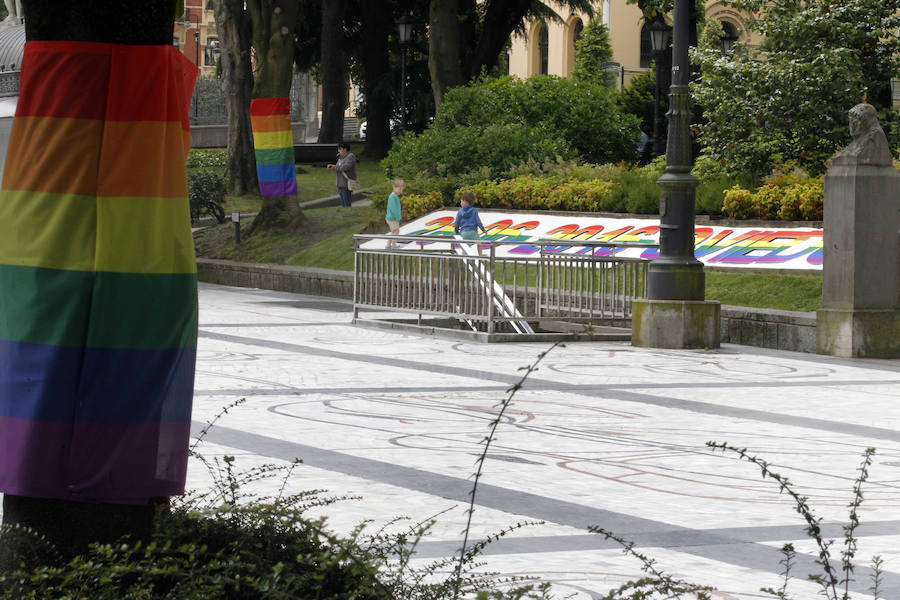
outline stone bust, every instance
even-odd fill
[[[871,104],[861,103],[852,108],[849,112],[849,126],[852,139],[851,143],[834,157],[832,165],[870,165],[877,166],[892,165],[892,155],[885,135],[878,121],[876,110]]]

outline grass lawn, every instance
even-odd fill
[[[299,165],[297,177],[299,202],[304,202],[330,196],[337,195],[335,172],[327,168],[309,165]],[[384,190],[385,195],[390,192],[390,186],[379,164],[379,160],[367,159],[363,154],[357,164],[357,175],[364,189]],[[258,212],[262,201],[260,196],[246,197],[230,197],[226,197],[225,208],[226,215],[230,215],[234,211],[239,211],[244,214]],[[362,149],[354,146],[351,150],[359,155]]]
[[[822,276],[820,272],[814,272],[808,275],[800,275],[744,273],[737,269],[732,273],[713,271],[706,272],[706,300],[718,300],[721,304],[795,311],[812,311],[821,307]]]

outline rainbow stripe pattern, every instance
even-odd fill
[[[290,99],[286,97],[252,99],[250,109],[251,126],[253,134],[258,177],[261,195],[269,197],[297,195],[296,169],[294,159],[292,131],[290,119]]]
[[[184,165],[191,141],[187,113],[197,69],[171,46],[133,46],[85,42],[33,41],[26,43],[20,83],[20,95],[6,159],[0,206],[0,491],[24,496],[129,503],[184,492],[197,338],[197,280]]]

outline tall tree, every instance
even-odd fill
[[[219,82],[225,97],[228,128],[226,180],[228,194],[240,196],[257,191],[258,185],[256,165],[253,150],[252,133],[249,116],[250,99],[253,86],[253,75],[251,67],[251,26],[249,14],[245,9],[243,0],[213,0],[212,4],[221,46],[221,53],[219,61]]]
[[[360,0],[360,20],[362,29],[365,33],[362,40],[360,61],[363,78],[362,85],[366,101],[367,126],[365,148],[366,155],[374,158],[385,157],[391,145],[391,132],[390,123],[393,89],[389,56],[389,37],[394,28],[393,5],[389,0]]]
[[[171,44],[175,1],[111,0],[26,0],[26,45],[19,98],[0,196],[0,283],[5,295],[0,307],[0,340],[4,357],[0,364],[0,489],[4,494],[3,522],[25,524],[54,543],[64,556],[84,551],[90,541],[114,542],[120,535],[148,536],[154,511],[152,498],[182,493],[185,481],[196,343],[196,267],[192,248],[184,164],[189,143],[187,111],[196,70]],[[12,550],[4,539],[0,551]]]
[[[325,0],[322,5],[321,68],[322,102],[322,118],[318,138],[318,142],[340,142],[343,134],[343,118],[347,96],[347,58],[344,48],[345,37],[343,24],[347,0]]]
[[[430,65],[436,105],[439,106],[444,94],[448,89],[465,83],[485,70],[489,71],[498,65],[502,53],[512,34],[525,32],[526,23],[530,20],[563,20],[547,3],[537,0],[486,0],[480,3],[473,0],[451,0],[445,3],[437,0],[431,0],[429,7],[429,34],[436,42],[430,45]],[[563,0],[559,5],[574,11],[581,11],[590,16],[594,15],[593,3],[589,0]],[[455,8],[455,19],[449,12]]]
[[[253,46],[256,52],[257,70],[252,96],[254,100],[288,99],[288,113],[294,62],[294,35],[299,6],[297,0],[247,0],[246,4],[251,17]],[[263,202],[260,212],[254,220],[250,232],[286,226],[301,215],[296,195],[296,183],[294,179],[293,194],[270,195],[262,186]],[[293,145],[291,141],[289,165],[281,161],[278,166],[293,169]],[[260,170],[259,155],[261,145],[257,143],[257,169]],[[268,135],[269,131],[255,132],[254,139],[261,133]],[[289,128],[284,141],[291,137]],[[294,178],[294,174],[284,173],[286,177]],[[287,127],[291,127],[288,118]]]
[[[453,87],[457,87],[465,83],[463,72],[461,40],[461,33],[459,23],[459,0],[430,0],[429,9],[429,70],[431,75],[433,92],[436,105],[440,106],[447,91]]]

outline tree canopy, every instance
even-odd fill
[[[816,174],[824,170],[826,159],[849,141],[847,111],[865,98],[879,109],[881,122],[890,137],[896,137],[896,113],[890,109],[890,78],[900,73],[900,39],[894,34],[900,26],[900,0],[845,0],[841,3],[800,0],[742,0],[735,5],[758,15],[749,26],[766,37],[760,49],[742,47],[725,57],[718,45],[707,44],[694,54],[701,67],[702,77],[692,85],[694,97],[704,108],[707,121],[700,126],[703,150],[730,170],[762,174],[778,163],[795,163]]]

